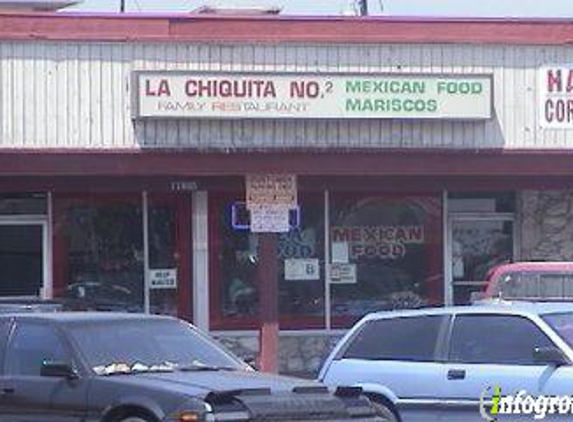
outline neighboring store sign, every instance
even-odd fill
[[[540,69],[538,86],[539,94],[539,121],[541,127],[549,129],[573,129],[573,64],[571,65],[565,65],[545,66]]]
[[[356,264],[350,264],[332,263],[330,266],[330,284],[357,284],[357,277]]]
[[[280,118],[329,119],[489,119],[492,115],[492,75],[452,75],[384,74],[380,75],[362,74],[289,74],[239,73],[235,74],[164,71],[143,71],[135,73],[134,118],[234,118],[275,119]]]
[[[320,268],[318,259],[285,259],[284,264],[285,280],[320,280]]]
[[[177,269],[149,269],[149,281],[151,289],[177,289]]]

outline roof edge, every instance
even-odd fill
[[[259,15],[199,15],[190,13],[164,14],[126,14],[61,12],[57,13],[21,13],[0,15],[0,40],[106,41],[236,42],[277,43],[419,43],[423,44],[440,43],[563,45],[573,44],[573,19],[553,18],[526,19],[516,18],[490,18],[394,17],[378,16],[374,17]]]
[[[192,10],[188,12],[129,12],[125,13],[109,12],[91,12],[83,11],[63,10],[58,12],[37,12],[33,13],[23,12],[16,12],[8,15],[19,17],[27,17],[31,18],[42,17],[83,18],[101,18],[119,20],[159,19],[182,20],[232,20],[265,21],[322,22],[392,22],[415,23],[481,23],[530,24],[534,23],[543,24],[573,24],[573,17],[487,17],[469,16],[465,17],[433,15],[422,16],[394,15],[376,15],[362,16],[330,15],[254,14],[204,14],[196,13]]]

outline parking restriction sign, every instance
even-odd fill
[[[297,205],[297,180],[296,175],[284,174],[268,174],[264,175],[247,175],[246,180],[247,209],[260,208],[261,206],[282,207],[289,209],[294,209]]]

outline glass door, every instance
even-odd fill
[[[146,236],[148,244],[148,274],[146,300],[149,312],[155,314],[163,314],[190,318],[191,306],[191,234],[191,196],[183,194],[175,195],[151,193],[147,197],[147,232]]]
[[[0,297],[17,298],[32,298],[47,297],[48,293],[46,283],[48,271],[47,260],[47,224],[45,220],[39,219],[29,219],[18,217],[12,218],[0,218]]]
[[[149,269],[149,282],[148,289],[150,312],[156,314],[177,315],[179,276],[177,267],[179,256],[176,249],[176,212],[174,204],[167,198],[151,194],[148,209],[148,219]]]
[[[485,290],[487,272],[497,265],[504,263],[511,262],[514,256],[514,217],[510,214],[457,214],[449,215],[448,228],[448,243],[449,279],[447,296],[449,304],[457,305],[471,303],[472,295]]]

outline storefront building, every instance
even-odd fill
[[[297,205],[289,213],[290,232],[279,234],[278,265],[282,371],[315,372],[332,342],[365,313],[383,309],[467,303],[494,264],[515,260],[573,260],[573,83],[567,65],[573,58],[571,23],[565,21],[441,20],[192,16],[0,15],[0,297],[67,297],[79,306],[179,315],[208,330],[245,356],[256,353],[260,310],[259,234],[251,233],[244,178],[254,174],[287,174],[297,176]]]

